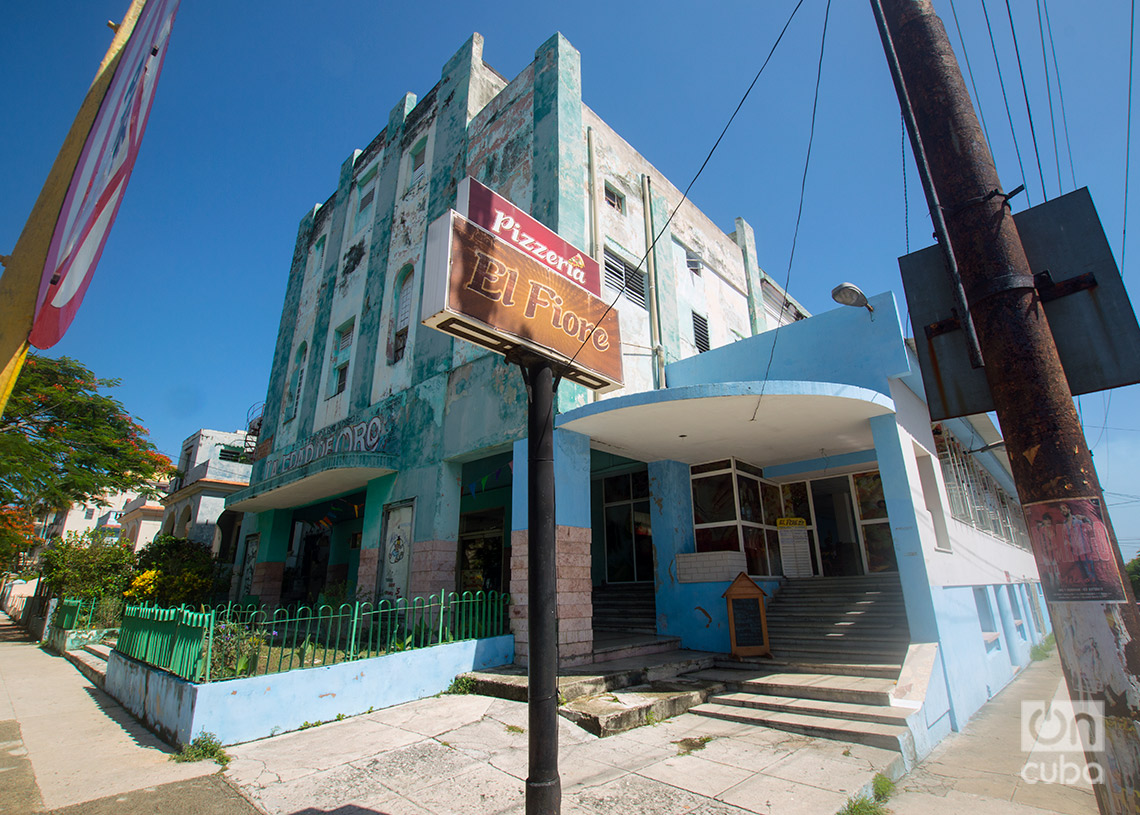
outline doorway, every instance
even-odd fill
[[[488,509],[463,513],[460,517],[459,528],[459,562],[458,591],[492,591],[509,592],[509,569],[503,568],[510,563],[504,556],[504,507],[496,507]]]
[[[810,481],[810,485],[815,516],[816,532],[823,576],[849,576],[866,574],[866,568],[853,506],[849,476],[841,476]]]

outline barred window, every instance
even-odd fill
[[[952,516],[959,520],[993,536],[1025,549],[1030,548],[1021,507],[1017,500],[1002,489],[988,472],[983,469],[942,424],[934,424],[933,431],[939,460],[941,465]]]

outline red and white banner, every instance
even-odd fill
[[[537,260],[548,268],[598,296],[601,296],[601,276],[598,262],[498,194],[468,176],[458,186],[456,212]]]

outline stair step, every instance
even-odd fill
[[[692,678],[720,682],[735,690],[778,696],[871,705],[889,705],[890,696],[895,686],[894,680],[875,677],[814,673],[788,672],[759,673],[746,670],[727,670],[715,668],[693,674]]]
[[[774,659],[770,670],[774,672],[791,673],[825,674],[839,676],[864,677],[872,677],[896,681],[901,671],[901,662],[862,661],[838,662],[833,659],[825,662],[816,657],[810,658],[800,658]]]
[[[773,711],[778,711],[854,721],[873,722],[892,725],[904,725],[907,717],[913,710],[888,706],[819,701],[740,692],[720,693],[708,699],[709,702],[726,705]]]
[[[691,708],[689,712],[698,715],[744,723],[749,723],[810,736],[860,743],[902,753],[908,753],[906,745],[911,737],[906,726],[892,725],[873,722],[857,722],[806,714],[759,710],[708,702]]]
[[[109,658],[112,648],[107,645],[99,643],[91,643],[84,646],[84,650],[98,658],[107,661]]]

